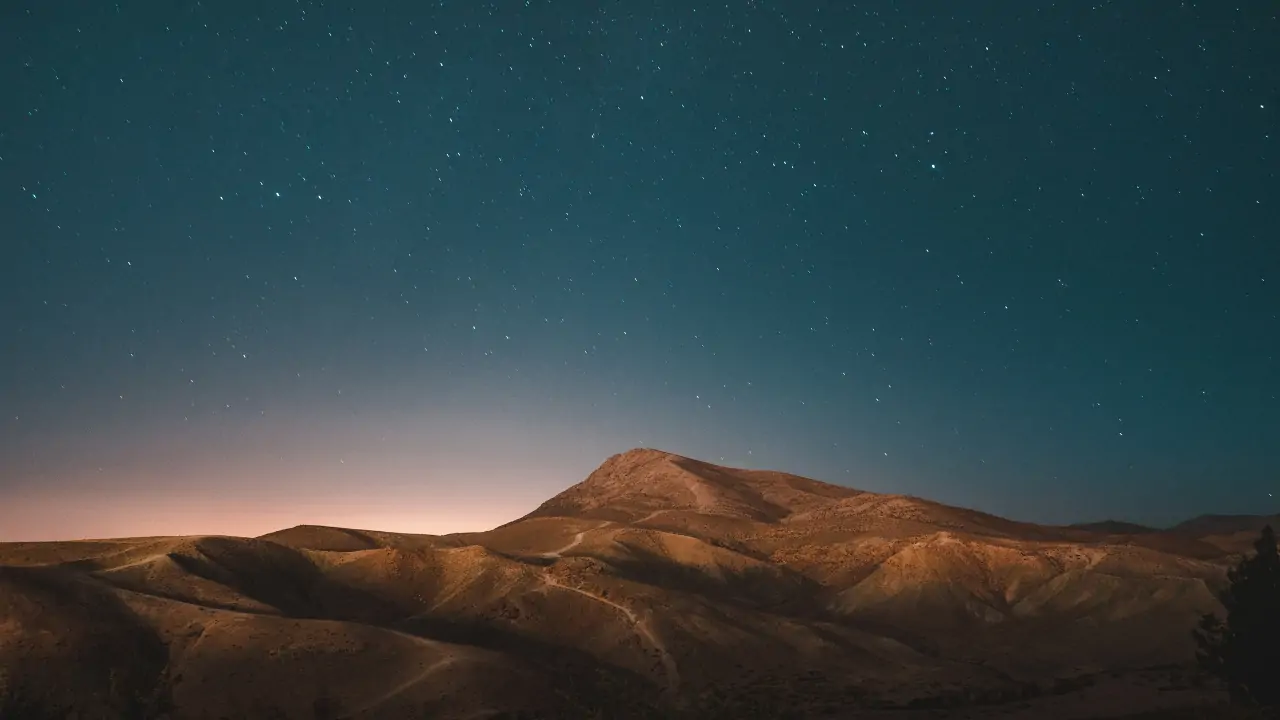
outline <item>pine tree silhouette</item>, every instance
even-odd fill
[[[1197,645],[1197,662],[1202,669],[1222,679],[1228,687],[1233,702],[1271,707],[1280,706],[1280,577],[1280,556],[1274,531],[1268,524],[1254,544],[1255,554],[1245,558],[1228,573],[1229,585],[1217,595],[1226,612],[1225,622],[1212,612],[1203,616],[1194,635]]]

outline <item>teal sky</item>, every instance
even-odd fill
[[[17,3],[0,12],[0,211],[7,222],[0,276],[0,539],[194,532],[258,533],[304,521],[434,533],[503,523],[583,477],[608,455],[641,444],[741,466],[776,468],[865,489],[911,493],[1045,523],[1115,518],[1162,524],[1205,512],[1272,512],[1280,461],[1280,269],[1277,152],[1280,117],[1280,23],[1272,2],[1031,6],[1024,3],[663,3],[634,6],[530,1],[517,7],[460,3],[343,8],[321,4]]]

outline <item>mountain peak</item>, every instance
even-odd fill
[[[698,505],[690,483],[682,476],[683,472],[676,462],[686,458],[653,448],[636,448],[609,457],[582,481],[550,499],[533,512],[531,516],[581,516],[612,520],[627,520],[660,510],[689,509]]]
[[[609,457],[585,479],[544,503],[529,516],[587,517],[615,521],[631,521],[667,512],[688,512],[764,522],[776,522],[795,513],[860,493],[855,490],[778,472],[723,467],[653,448],[636,448]]]
[[[612,466],[629,466],[671,459],[685,459],[680,456],[657,448],[637,447],[608,457],[597,470]]]

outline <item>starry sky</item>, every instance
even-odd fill
[[[1164,524],[1205,512],[1274,512],[1280,487],[1280,20],[1276,3],[778,2],[759,1],[321,3],[8,2],[0,10],[0,487],[0,540],[184,533],[257,534],[303,522],[418,532],[476,531],[513,519],[587,474],[608,455],[642,445],[739,466],[778,469],[874,491],[904,492],[1044,523],[1117,518]]]

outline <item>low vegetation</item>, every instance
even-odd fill
[[[1224,619],[1213,613],[1204,615],[1194,635],[1198,647],[1197,660],[1202,670],[1224,682],[1235,704],[1273,708],[1280,706],[1280,681],[1276,678],[1280,665],[1280,561],[1275,534],[1269,524],[1254,545],[1255,553],[1241,560],[1228,574],[1229,585],[1218,594],[1226,615]]]

